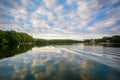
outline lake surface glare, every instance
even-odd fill
[[[90,45],[78,44],[74,44],[72,45],[54,45],[38,47],[22,46],[16,46],[15,48],[9,47],[0,47],[0,80],[120,80],[120,47],[116,46],[106,45]]]

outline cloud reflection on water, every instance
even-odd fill
[[[118,75],[120,72],[113,69],[105,65],[99,63],[83,56],[80,56],[73,53],[71,53],[65,50],[63,50],[59,47],[55,46],[47,46],[45,47],[35,47],[30,50],[27,52],[23,54],[18,55],[8,58],[7,58],[0,60],[0,77],[2,77],[2,80],[49,80],[70,80],[70,79],[74,80],[78,79],[79,80],[94,80],[98,79],[102,80],[107,79],[111,80],[109,77],[109,75],[113,75],[114,79],[116,79],[116,80],[120,78]]]

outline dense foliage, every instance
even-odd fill
[[[34,45],[15,45],[11,46],[7,45],[0,45],[0,59],[9,57],[13,56],[17,54],[20,54],[26,52],[34,47]],[[6,53],[8,54],[3,54]]]
[[[31,36],[26,33],[13,31],[4,31],[0,30],[0,44],[19,44],[23,43],[21,44],[28,43],[33,43],[34,40],[32,36]]]
[[[56,39],[54,40],[48,40],[48,44],[69,44],[76,43],[80,43],[81,41],[76,40],[64,39]]]
[[[14,30],[10,31],[4,31],[0,30],[0,45],[7,44],[30,44],[34,43],[38,45],[49,45],[53,44],[51,45],[56,44],[68,44],[77,43],[81,43],[81,41],[77,40],[63,39],[55,39],[51,40],[39,39],[35,39],[31,36],[26,33],[13,31]],[[92,43],[94,40],[95,43],[108,42],[116,43],[120,43],[120,36],[118,35],[110,37],[104,37],[100,39],[87,39],[82,42],[88,43]]]
[[[67,40],[59,39],[51,40],[39,39],[35,39],[31,36],[26,33],[13,31],[14,30],[10,31],[4,31],[0,30],[0,44],[29,44],[33,43],[42,45],[57,44],[66,44],[79,43],[80,41],[74,40],[70,40],[68,39],[69,40],[65,39]]]
[[[116,36],[108,37],[104,37],[99,39],[87,39],[83,41],[86,42],[91,42],[93,40],[95,41],[95,43],[107,42],[114,43],[120,43],[120,35],[114,35]]]
[[[35,39],[35,44],[40,44],[49,45],[53,44],[51,45],[56,44],[69,44],[76,43],[80,43],[81,41],[74,40],[64,39],[65,40],[61,39],[55,39],[51,40],[39,39]]]
[[[47,43],[48,45],[47,40],[43,39],[36,39],[34,40],[35,44],[40,45],[38,44],[43,45],[47,45]]]

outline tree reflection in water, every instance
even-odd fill
[[[7,50],[9,48],[9,51],[3,52],[1,52],[5,54],[14,52],[19,53],[23,51],[25,53],[23,54],[17,55],[13,54],[16,56],[10,55],[14,57],[5,58],[3,57],[4,58],[0,60],[0,76],[1,80],[119,80],[120,78],[120,72],[111,67],[108,66],[100,63],[94,60],[92,60],[88,57],[83,56],[81,55],[77,55],[72,52],[69,51],[68,48],[72,47],[73,50],[73,48],[78,49],[78,46],[74,47],[68,45],[66,49],[61,49],[64,47],[62,46],[61,48],[57,46],[47,46],[37,47],[27,46],[25,49],[23,46],[19,46],[15,48],[17,50],[13,50],[13,48],[8,47],[3,47],[1,51]],[[92,50],[93,52],[93,48],[89,50]],[[31,49],[28,51],[26,50]],[[23,49],[22,50],[22,51],[19,50]],[[83,47],[82,45],[81,47]],[[97,59],[96,57],[95,59]]]
[[[32,46],[34,45],[12,45],[14,46],[6,45],[1,45],[0,48],[0,59],[9,57],[13,56],[17,54],[20,54],[26,52],[34,47]]]

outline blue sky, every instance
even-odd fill
[[[105,36],[120,35],[120,0],[0,0],[0,29],[3,30],[13,30],[21,32],[25,32],[31,35],[36,38],[55,39],[61,38],[64,39],[76,39],[93,38],[97,38]]]

